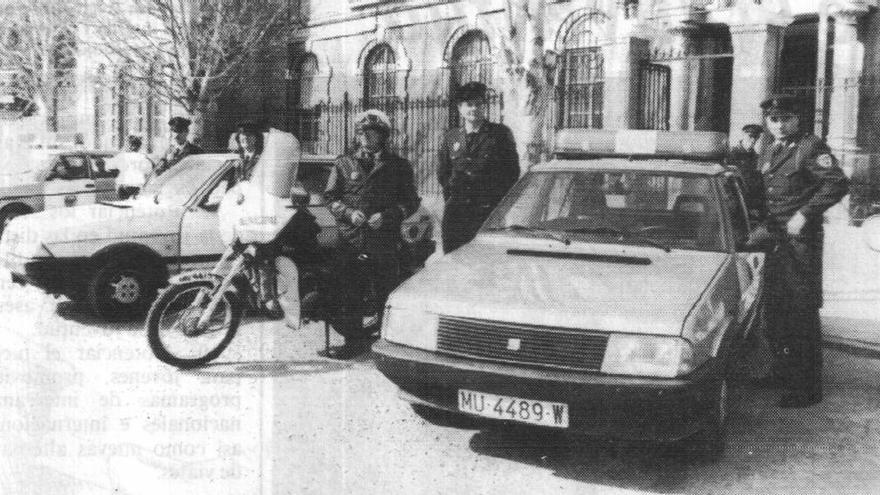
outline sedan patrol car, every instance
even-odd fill
[[[237,156],[230,154],[203,154],[187,157],[170,170],[150,181],[137,198],[70,208],[61,212],[42,212],[17,218],[11,222],[0,242],[0,261],[11,271],[13,281],[36,286],[49,293],[88,303],[96,314],[107,319],[118,319],[138,315],[146,308],[170,276],[185,270],[201,268],[216,263],[225,247],[220,236],[217,213],[220,201],[232,182]],[[310,210],[322,228],[319,238],[321,245],[330,251],[336,243],[336,221],[325,206],[322,195],[332,168],[334,157],[304,155],[299,166],[299,179],[312,196]],[[419,210],[403,224],[402,231],[411,266],[418,266],[434,251],[431,219],[424,210]]]
[[[93,203],[100,200],[110,200],[118,198],[114,180],[119,170],[107,170],[106,163],[116,152],[105,151],[50,150],[40,159],[32,181],[28,183],[0,188],[0,235],[11,220],[17,216],[53,208],[74,206]]]
[[[728,408],[729,374],[738,346],[757,319],[764,254],[741,252],[749,227],[738,173],[720,164],[728,146],[725,134],[688,132],[569,130],[559,133],[555,159],[530,169],[497,207],[472,242],[429,265],[398,288],[389,299],[381,339],[373,348],[381,371],[400,388],[401,394],[421,414],[435,410],[616,437],[670,441],[692,437],[685,445],[698,446],[707,453],[720,454]]]

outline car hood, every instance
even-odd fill
[[[507,241],[478,240],[430,264],[402,285],[391,297],[391,307],[421,308],[437,314],[569,328],[680,336],[685,319],[728,255],[721,253],[675,250],[668,253],[656,248],[607,244],[586,244],[575,242],[570,245],[535,239]]]
[[[147,199],[122,201],[106,204],[95,204],[59,209],[48,210],[15,218],[9,227],[19,234],[48,245],[99,239],[133,238],[158,235],[176,234],[179,229],[181,216],[184,208],[180,206],[157,205]]]

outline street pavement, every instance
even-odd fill
[[[0,382],[0,494],[280,494],[601,493],[873,493],[880,487],[880,360],[834,348],[825,350],[826,399],[821,405],[801,411],[776,408],[777,392],[738,386],[732,408],[728,450],[717,465],[683,457],[668,446],[571,437],[530,428],[493,428],[483,422],[425,421],[397,398],[395,387],[376,370],[369,355],[350,362],[331,361],[316,355],[323,346],[323,326],[314,323],[294,333],[278,322],[249,318],[229,349],[213,365],[197,371],[182,372],[159,363],[150,352],[140,323],[110,324],[95,320],[81,307],[8,282],[8,274],[0,272]]]

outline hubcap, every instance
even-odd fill
[[[128,275],[122,275],[117,282],[109,284],[113,290],[111,298],[123,304],[133,304],[139,299],[141,290],[140,285],[136,278]]]

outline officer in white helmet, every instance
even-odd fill
[[[335,163],[325,194],[331,211],[339,223],[339,247],[334,265],[335,285],[333,295],[334,327],[347,338],[344,346],[336,350],[336,358],[350,358],[368,350],[376,328],[363,329],[362,310],[363,295],[371,281],[383,306],[386,298],[399,282],[399,246],[401,242],[401,223],[416,211],[420,202],[414,183],[413,169],[410,162],[390,151],[388,145],[392,130],[389,117],[381,110],[371,109],[355,115],[355,131],[359,148],[351,154],[340,156]]]

